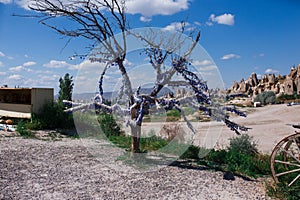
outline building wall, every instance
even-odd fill
[[[0,88],[0,103],[4,103],[19,104],[31,105],[31,89],[29,88]]]
[[[31,105],[20,104],[8,103],[0,103],[0,110],[10,111],[14,112],[18,112],[31,113]]]
[[[30,118],[32,113],[39,114],[41,111],[41,109],[46,103],[53,102],[54,98],[54,89],[52,88],[0,88],[0,116],[16,117],[25,118]]]
[[[31,98],[32,112],[33,113],[39,114],[40,113],[42,108],[46,103],[53,102],[54,98],[54,89],[52,88],[32,88],[31,94]]]

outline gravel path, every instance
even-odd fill
[[[113,148],[105,142],[85,139],[84,140],[63,138],[62,141],[46,141],[34,139],[25,139],[18,137],[2,137],[0,140],[0,199],[232,199],[266,199],[263,183],[256,181],[246,181],[238,177],[233,181],[224,181],[222,172],[215,172],[203,169],[185,169],[173,166],[166,166],[153,171],[138,172],[125,165],[120,161],[116,161],[111,158],[123,154],[123,150],[117,148]],[[88,151],[86,145],[100,152],[97,158]]]

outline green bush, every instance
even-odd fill
[[[223,150],[218,150],[212,149],[205,158],[206,159],[209,161],[210,161],[217,164],[225,164],[226,162],[227,151],[222,149]]]
[[[290,95],[284,94],[281,95],[277,98],[277,102],[282,102],[292,100],[300,99],[300,95],[297,95],[297,93],[292,94],[294,95]]]
[[[256,177],[265,175],[269,175],[270,173],[269,161],[270,159],[268,155],[263,155],[259,154],[257,148],[257,144],[253,141],[253,137],[246,135],[242,135],[235,138],[230,139],[230,146],[226,149],[220,150],[216,150],[212,149],[207,155],[201,163],[205,163],[209,166],[213,168],[220,169],[227,171],[231,171],[237,174],[245,175],[253,177]]]
[[[72,115],[65,112],[64,111],[65,108],[62,102],[52,102],[50,103],[46,104],[41,110],[40,114],[36,116],[36,120],[41,124],[41,128],[46,129],[69,128],[73,128],[74,127],[74,123]]]
[[[276,197],[278,199],[295,200],[299,200],[300,198],[300,184],[293,185],[291,186],[287,186],[287,185],[283,183],[279,183],[275,185],[275,187],[272,185],[267,185],[267,191],[268,195],[272,197]]]
[[[46,104],[45,104],[40,111],[40,114],[36,115],[37,114],[32,114],[32,117],[30,121],[22,121],[22,127],[27,130],[31,130],[50,129],[65,129],[72,128],[74,127],[74,123],[72,115],[65,112],[64,111],[64,107],[63,103],[59,103],[54,102]]]
[[[171,122],[180,120],[181,116],[181,114],[178,110],[174,109],[172,110],[167,111],[166,116],[167,114],[167,118],[166,121]]]
[[[120,136],[121,134],[121,130],[117,123],[116,122],[113,116],[113,115],[105,113],[100,113],[98,117],[98,120],[102,131],[107,137],[114,136]]]
[[[35,138],[34,134],[29,130],[26,127],[26,125],[27,123],[23,121],[19,121],[17,125],[17,129],[16,130],[22,137],[29,138]]]
[[[254,102],[259,102],[264,105],[268,104],[272,104],[276,103],[276,96],[274,92],[272,91],[265,91],[259,94],[254,98]]]
[[[153,135],[152,136],[140,139],[140,147],[142,151],[156,151],[162,148],[168,144],[168,141],[165,140],[157,136]]]
[[[199,159],[199,157],[200,147],[197,147],[193,145],[191,146],[189,146],[187,150],[179,157],[182,159]]]
[[[230,142],[230,146],[228,147],[228,151],[226,156],[226,160],[225,162],[227,165],[228,170],[239,173],[254,177],[260,176],[261,175],[265,175],[270,173],[269,166],[269,156],[262,156],[258,154],[257,144],[253,141],[253,138],[246,134],[244,134],[232,139],[231,137]]]
[[[154,151],[158,150],[162,148],[168,144],[168,141],[156,136],[153,136],[145,138],[140,138],[140,148],[142,152],[147,151]],[[120,135],[119,136],[111,135],[110,137],[109,135],[109,140],[113,143],[122,148],[130,149],[131,147],[131,143],[132,139],[130,136]]]
[[[257,155],[253,155],[245,154],[238,152],[229,151],[226,157],[227,170],[232,171],[239,174],[250,176],[255,178],[259,176],[265,175],[269,175],[270,174],[269,163],[269,156],[261,157]]]
[[[245,134],[238,136],[234,138],[230,138],[230,146],[228,147],[228,151],[231,152],[240,153],[238,154],[254,155],[258,153],[257,145],[258,144],[253,141],[253,137],[248,135],[249,134]]]

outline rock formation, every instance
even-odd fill
[[[265,91],[272,91],[278,96],[283,94],[292,95],[296,92],[299,96],[300,94],[300,63],[298,67],[292,67],[290,72],[288,76],[276,75],[276,76],[273,74],[263,75],[261,79],[258,79],[256,73],[252,73],[248,79],[246,81],[243,79],[239,82],[235,81],[232,86],[228,91],[228,93],[233,94],[242,93],[247,94],[251,96],[255,96]]]

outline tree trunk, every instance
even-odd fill
[[[131,151],[132,155],[134,153],[139,153],[140,151],[139,145],[140,145],[141,130],[141,126],[136,124],[131,126],[131,132],[132,138]],[[131,111],[131,119],[135,121],[137,121],[136,120],[138,116],[138,112],[139,108],[137,107],[138,108],[133,108]]]
[[[139,149],[140,144],[141,130],[141,126],[136,125],[134,128],[133,126],[131,130],[132,134],[132,138],[131,151],[133,153],[139,153],[140,151],[140,147]]]

